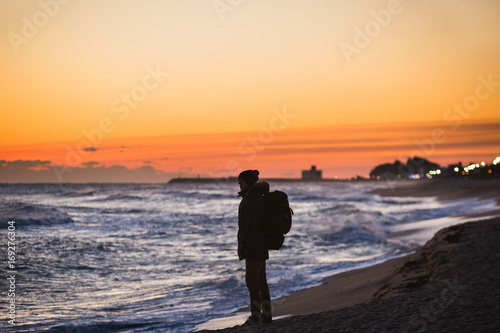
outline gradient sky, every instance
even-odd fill
[[[102,166],[119,165],[134,169],[146,165],[168,173],[211,174],[234,174],[246,168],[259,168],[264,176],[300,176],[300,170],[316,163],[326,177],[366,176],[375,164],[406,158],[415,154],[443,164],[459,161],[490,161],[500,153],[500,13],[500,1],[485,1],[374,1],[278,0],[274,1],[182,0],[114,0],[30,1],[0,1],[0,48],[0,99],[2,114],[0,125],[0,160],[47,160],[53,164],[77,167],[93,161]],[[138,96],[137,103],[125,100],[132,92]],[[357,50],[346,57],[346,45]],[[291,116],[283,120],[276,115],[284,112]],[[456,109],[464,102],[470,111]],[[367,27],[368,36],[359,35]]]

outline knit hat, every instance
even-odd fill
[[[245,170],[239,174],[238,179],[243,179],[248,185],[252,185],[256,183],[258,181],[259,177],[258,178],[259,172],[258,170]]]

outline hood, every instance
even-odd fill
[[[253,185],[256,191],[257,190],[259,193],[264,194],[268,194],[270,191],[270,187],[269,183],[268,183],[264,181],[259,181]]]
[[[247,190],[243,191],[239,191],[238,194],[239,196],[244,197],[247,193],[252,191],[256,191],[264,195],[270,192],[270,184],[264,181],[258,181],[258,182],[250,186]]]

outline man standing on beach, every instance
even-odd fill
[[[246,259],[246,282],[250,297],[250,303],[251,315],[244,324],[247,325],[255,325],[261,323],[272,323],[271,303],[266,274],[266,261],[269,257],[268,249],[264,246],[262,227],[264,208],[264,196],[257,190],[255,185],[258,180],[259,170],[247,170],[240,173],[238,177],[238,182],[241,190],[238,194],[242,197],[239,207],[238,214],[238,255],[240,260]]]

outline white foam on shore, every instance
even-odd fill
[[[223,329],[240,325],[242,325],[248,317],[250,315],[247,313],[243,313],[241,314],[237,314],[226,317],[218,318],[210,320],[195,327],[195,331],[206,330],[214,330]],[[292,316],[290,315],[283,315],[285,316],[279,316],[272,319],[276,320]]]
[[[486,214],[483,216],[465,216],[445,217],[397,225],[389,227],[388,240],[395,240],[404,242],[408,244],[423,244],[432,238],[439,230],[455,225],[472,221],[476,221],[488,219],[500,216],[497,214]]]

